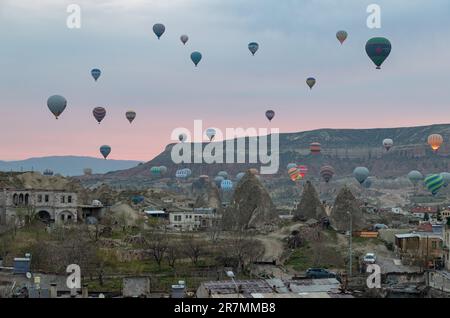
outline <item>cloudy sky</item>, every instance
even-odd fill
[[[338,0],[45,0],[0,0],[0,108],[0,159],[8,160],[51,155],[78,155],[99,156],[98,147],[107,143],[114,148],[110,158],[148,160],[162,151],[170,141],[172,130],[177,127],[192,128],[194,119],[202,119],[205,127],[268,127],[264,114],[269,108],[277,111],[272,127],[288,132],[325,128],[395,127],[450,122],[450,19],[450,2],[446,0]],[[386,36],[392,41],[393,53],[378,72],[364,52],[366,40],[374,36]],[[46,107],[47,97],[59,93],[68,99],[68,108],[57,122]],[[67,6],[73,2],[82,7],[82,28],[77,30],[66,28]],[[382,7],[382,29],[368,29],[366,7],[375,2]],[[109,111],[103,123],[98,126],[92,116],[92,108],[104,106]],[[160,22],[166,24],[166,32],[159,42],[153,34],[152,25]],[[197,70],[190,61],[190,53],[196,50],[203,53],[203,60]],[[348,30],[349,38],[342,47],[335,38],[336,30]],[[139,114],[132,126],[125,120],[125,111],[134,109]],[[254,58],[246,47],[252,41],[260,42],[260,50]],[[90,76],[91,68],[101,68],[104,74],[96,84]],[[307,87],[304,80],[310,76],[317,77],[317,84],[312,92]],[[188,34],[191,41],[184,47],[179,40],[180,34]]]

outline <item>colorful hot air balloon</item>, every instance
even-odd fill
[[[356,180],[362,185],[366,180],[369,176],[370,172],[369,171],[366,167],[358,167],[354,170],[353,174]]]
[[[192,170],[188,168],[184,168],[186,169],[182,169],[186,176],[186,178],[189,178],[192,174]]]
[[[269,121],[272,121],[275,116],[275,112],[273,110],[270,110],[266,111],[266,116]]]
[[[320,154],[321,152],[321,144],[317,142],[314,142],[310,144],[310,150],[311,154]]]
[[[251,42],[250,44],[249,42],[248,48],[252,54],[254,56],[258,50],[259,48],[259,44],[255,42]]]
[[[223,177],[224,179],[228,179],[229,175],[226,171],[221,171],[216,175]]]
[[[443,144],[444,140],[442,136],[438,134],[433,134],[428,137],[428,143],[435,152],[437,152]]]
[[[181,42],[185,45],[186,45],[187,41],[188,43],[189,37],[186,35],[182,35],[180,38]]]
[[[191,55],[191,58],[192,62],[195,64],[196,68],[202,59],[202,54],[199,52],[193,52]]]
[[[377,67],[377,69],[381,69],[381,66],[388,57],[390,55],[392,46],[389,40],[385,38],[381,37],[377,37],[369,40],[366,45],[366,52],[369,57],[374,63]]]
[[[94,79],[96,81],[100,78],[101,74],[102,73],[100,69],[92,69],[91,71],[91,75]]]
[[[446,172],[444,172],[440,174],[443,178],[443,186],[447,188],[450,183],[450,173]]]
[[[294,167],[290,169],[289,168],[288,172],[290,179],[294,182],[298,181],[302,179],[302,177],[298,168],[296,167]]]
[[[159,177],[161,174],[161,168],[159,167],[152,167],[150,170],[150,171],[152,175],[153,176],[155,177]]]
[[[434,174],[427,177],[426,177],[424,181],[425,185],[432,194],[433,196],[437,195],[441,188],[443,187],[444,183],[444,179],[441,175],[437,174]]]
[[[58,119],[65,109],[67,105],[67,101],[63,96],[57,95],[52,95],[54,96],[49,97],[47,101],[47,105],[51,112],[52,112],[56,119]]]
[[[409,173],[408,174],[408,179],[415,185],[416,185],[425,178],[423,176],[419,171],[414,170]]]
[[[101,107],[96,107],[95,109],[94,107],[93,114],[94,118],[96,119],[99,124],[100,124],[103,119],[104,119],[106,115],[106,111],[105,108]]]
[[[392,139],[384,139],[383,141],[383,145],[386,150],[388,151],[393,147],[394,143]]]
[[[333,176],[334,176],[335,172],[333,167],[331,166],[323,166],[320,170],[320,175],[324,180],[327,183],[329,183]]]
[[[104,145],[100,147],[100,152],[103,156],[105,159],[106,160],[109,155],[110,154],[112,149],[111,148],[111,147],[107,145]]]
[[[131,111],[127,111],[126,113],[126,117],[127,119],[130,123],[130,124],[135,120],[136,116],[136,112],[129,110]]]
[[[223,180],[221,183],[220,187],[224,192],[228,192],[232,190],[233,188],[233,184],[231,180]]]
[[[344,43],[348,36],[348,33],[347,32],[342,30],[343,31],[338,31],[336,35],[337,38],[341,44],[342,45]]]
[[[362,185],[364,188],[369,189],[372,185],[373,181],[372,183],[372,177],[371,179],[370,177],[366,179],[362,184]]]
[[[303,179],[304,178],[305,178],[308,172],[308,167],[304,165],[302,165],[298,166],[298,168],[299,172]]]
[[[309,77],[306,81],[306,82],[310,89],[311,89],[315,86],[316,82],[316,79],[312,77]]]
[[[208,128],[206,131],[206,135],[211,142],[215,137],[216,135],[216,130],[213,128]]]
[[[164,33],[165,31],[165,26],[162,24],[158,23],[153,26],[153,30],[155,34],[158,38],[159,40]]]
[[[297,166],[297,164],[295,163],[289,163],[287,166],[287,170],[289,170],[293,168],[296,168]]]

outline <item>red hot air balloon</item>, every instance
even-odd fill
[[[305,178],[306,174],[307,176],[308,170],[307,166],[301,165],[297,167],[299,168],[298,169],[302,178]]]
[[[311,154],[320,154],[321,152],[321,144],[317,142],[314,142],[310,144],[310,150]]]

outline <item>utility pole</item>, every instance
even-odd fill
[[[352,215],[348,210],[347,213],[349,215],[350,219],[349,239],[349,272],[348,276],[351,277],[352,275],[352,227],[353,229],[352,220]]]

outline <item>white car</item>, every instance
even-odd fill
[[[366,264],[375,264],[376,262],[376,255],[373,253],[368,253],[364,256],[363,261]]]

